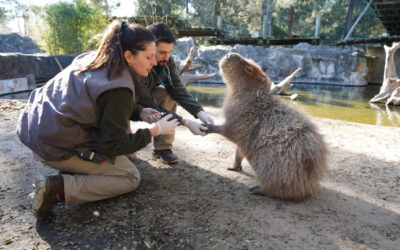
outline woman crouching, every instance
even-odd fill
[[[113,197],[136,190],[140,182],[140,174],[135,165],[129,160],[128,155],[146,146],[156,135],[172,133],[180,123],[170,115],[159,119],[161,115],[158,111],[136,105],[137,90],[140,76],[146,77],[156,62],[155,58],[156,50],[155,40],[151,32],[142,26],[114,20],[109,27],[97,51],[80,54],[71,64],[42,87],[34,90],[31,94],[24,110],[19,119],[17,133],[21,141],[28,147],[47,165],[60,171],[59,175],[36,177],[33,183],[33,191],[28,197],[34,216],[38,219],[50,218],[52,209],[58,202],[63,202],[67,205],[74,205]],[[130,120],[141,120],[151,123],[158,121],[151,129],[140,129],[130,134]]]

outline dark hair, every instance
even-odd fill
[[[171,29],[166,24],[157,22],[159,23],[154,23],[147,27],[153,34],[155,37],[157,44],[160,40],[161,42],[172,43],[176,44],[176,38]]]
[[[96,54],[95,58],[90,62],[80,68],[78,72],[81,73],[87,71],[93,71],[104,67],[107,72],[107,78],[112,79],[119,76],[126,66],[126,63],[123,54],[127,50],[131,51],[133,55],[137,55],[138,51],[142,51],[146,49],[146,44],[155,41],[153,34],[143,26],[138,24],[129,24],[124,21],[114,20],[108,27],[104,35]]]

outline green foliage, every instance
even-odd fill
[[[327,5],[327,10],[323,14],[321,20],[321,35],[327,37],[327,42],[334,42],[343,39],[346,35],[346,18],[348,5],[348,1],[336,1]],[[384,27],[376,16],[372,8],[369,8],[365,14],[355,28],[351,36],[352,38],[357,37],[361,38],[378,36],[386,31],[385,30]],[[366,1],[355,1],[355,4],[353,12],[353,18],[352,23],[354,23],[364,9],[366,5]]]
[[[46,51],[51,54],[68,54],[79,53],[90,48],[88,47],[89,41],[92,37],[103,30],[107,24],[108,20],[108,16],[104,9],[104,7],[100,1],[92,1],[89,3],[83,0],[74,0],[73,3],[60,2],[55,4],[48,5],[41,10],[40,14],[46,25],[42,34],[42,38],[45,44]]]
[[[6,21],[7,17],[6,11],[5,8],[1,7],[0,8],[0,24],[2,24]]]
[[[23,35],[27,35],[27,32],[26,27],[29,22],[30,10],[30,6],[26,4],[21,0],[1,0],[0,3],[1,8],[0,13],[0,19],[1,21],[0,26],[6,22],[7,21],[14,19],[16,22],[18,26],[19,32],[25,34]],[[22,18],[23,22],[20,22]]]
[[[144,0],[137,0],[139,7],[140,5],[139,15],[158,16],[158,22],[164,15],[173,16],[184,20],[187,27],[206,28],[216,28],[217,24],[216,16],[219,8],[222,19],[222,28],[226,37],[230,37],[243,38],[250,37],[253,32],[260,32],[262,27],[262,4],[263,0],[243,1],[235,0],[170,0],[166,1]],[[345,35],[346,17],[348,8],[349,0],[317,0],[313,1],[301,0],[265,0],[273,6],[272,19],[272,37],[281,37],[288,36],[288,18],[291,6],[292,7],[294,16],[292,36],[313,37],[315,32],[315,24],[317,12],[321,15],[320,37],[324,37],[327,43],[343,39]],[[371,7],[353,32],[352,37],[371,37],[379,35],[385,31],[380,21],[376,17]],[[353,12],[353,24],[368,2],[364,0],[356,1]]]
[[[261,15],[260,1],[248,1],[226,0],[221,0],[217,1],[211,0],[200,0],[196,1],[191,1],[191,6],[194,8],[187,18],[187,23],[194,27],[207,28],[216,28],[217,24],[217,17],[219,13],[222,20],[222,28],[226,37],[250,37],[251,32],[260,29]]]
[[[218,14],[222,19],[221,30],[225,37],[247,38],[256,33],[261,34],[262,24],[262,3],[265,1],[273,6],[272,17],[272,37],[288,37],[288,14],[293,13],[293,24],[291,32],[292,36],[313,37],[315,30],[315,22],[317,13],[321,14],[320,36],[326,38],[325,43],[335,42],[344,38],[348,5],[350,0],[318,0],[312,1],[302,0],[254,0],[250,1],[228,0],[131,0],[136,2],[136,15],[130,21],[137,22],[147,25],[157,21],[167,22],[172,28],[179,27],[206,28],[217,28]],[[71,2],[60,2],[42,7],[29,6],[30,10],[24,7],[19,0],[0,0],[0,18],[1,23],[5,23],[4,18],[11,16],[23,18],[27,27],[23,30],[29,30],[28,34],[36,39],[48,53],[54,54],[69,53],[79,53],[84,50],[95,49],[99,40],[98,35],[106,26],[110,18],[110,7],[107,0],[75,0]],[[386,31],[370,8],[352,33],[351,38],[370,37],[378,36]],[[367,4],[366,0],[355,1],[353,13],[353,24]],[[28,14],[31,10],[40,17],[40,20],[31,18]],[[33,32],[29,26],[33,26],[32,23],[38,24],[39,31]],[[197,38],[196,42],[200,43],[208,38]],[[40,39],[36,38],[40,34]],[[96,35],[97,39],[92,39]],[[8,4],[1,6],[2,3]]]
[[[184,11],[187,1],[188,0],[168,0],[164,1],[146,0],[137,0],[138,16],[146,16],[151,17],[147,21],[151,23],[161,21],[161,19],[169,16],[177,17],[177,16],[181,17],[184,15]]]

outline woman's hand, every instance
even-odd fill
[[[176,128],[179,124],[179,122],[177,119],[173,119],[173,115],[172,114],[168,114],[158,121],[156,125],[152,128],[150,130],[151,135],[154,136],[165,134],[173,134]]]
[[[154,109],[150,108],[143,108],[140,114],[140,116],[141,120],[146,122],[150,124],[157,122],[161,117],[162,113]]]

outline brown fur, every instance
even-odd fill
[[[291,106],[284,103],[278,98],[269,93],[272,82],[269,78],[255,62],[245,59],[238,54],[232,52],[220,60],[220,69],[224,80],[228,87],[228,92],[225,100],[224,109],[225,123],[221,127],[221,134],[238,146],[233,170],[241,169],[242,158],[246,157],[255,172],[260,186],[267,196],[288,200],[302,200],[313,194],[319,187],[319,183],[327,169],[326,157],[327,149],[322,137],[307,116]]]

